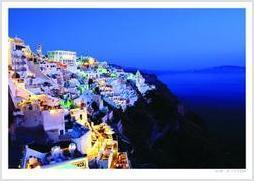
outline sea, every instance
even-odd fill
[[[174,73],[158,74],[157,77],[168,86],[168,87],[188,109],[198,114],[204,121],[212,138],[216,140],[223,147],[223,151],[228,154],[233,163],[237,167],[245,167],[245,91],[245,71],[240,71],[224,72],[223,70],[220,72],[216,71],[202,72],[194,72]]]

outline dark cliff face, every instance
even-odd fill
[[[156,89],[148,92],[145,96],[139,96],[139,98],[135,105],[127,108],[126,112],[117,112],[117,117],[121,120],[122,128],[122,134],[129,139],[130,143],[127,148],[132,165],[133,168],[206,168],[208,160],[215,159],[211,154],[211,145],[208,140],[204,123],[195,113],[185,111],[184,108],[173,94],[168,89],[166,85],[162,83],[153,75],[145,74],[144,77],[147,82],[156,86]]]

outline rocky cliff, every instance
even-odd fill
[[[209,139],[205,125],[203,120],[198,117],[195,113],[186,110],[182,104],[178,101],[177,97],[173,95],[166,85],[159,81],[155,75],[148,74],[144,74],[144,77],[147,83],[155,85],[157,89],[147,92],[146,96],[140,96],[134,106],[128,107],[126,111],[115,110],[115,123],[117,122],[119,128],[120,126],[119,137],[120,147],[126,151],[127,151],[133,168],[204,168],[213,167],[213,163],[216,163],[217,155],[216,147]],[[122,140],[129,140],[127,141],[120,141]]]

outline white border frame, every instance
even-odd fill
[[[2,177],[5,179],[82,179],[121,179],[125,178],[132,179],[252,179],[252,106],[252,90],[253,86],[252,73],[252,24],[252,2],[2,2],[2,72],[2,115],[2,139],[2,165]],[[8,80],[7,61],[8,57],[7,52],[8,36],[8,8],[245,8],[246,12],[246,98],[246,116],[246,169],[140,169],[118,170],[108,170],[95,169],[81,170],[77,169],[73,170],[65,169],[67,170],[38,169],[34,170],[16,169],[8,169],[8,139],[5,138],[8,133],[8,106]]]

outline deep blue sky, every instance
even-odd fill
[[[77,51],[78,54],[88,54],[102,60],[106,60],[112,63],[133,67],[152,69],[188,69],[224,65],[245,65],[245,9],[10,9],[9,14],[9,36],[13,37],[16,35],[24,40],[34,50],[37,44],[42,44],[44,54],[50,50],[60,49]]]

